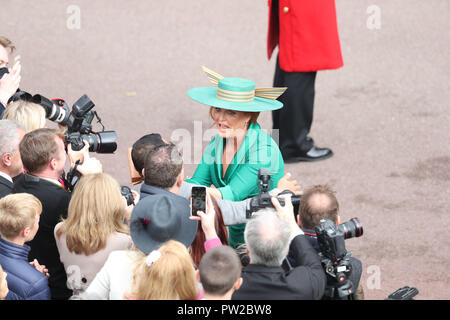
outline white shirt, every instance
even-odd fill
[[[40,177],[39,177],[40,179],[48,181],[56,185],[61,186],[61,182],[60,184],[59,180],[50,178]]]
[[[6,179],[12,183],[13,183],[13,181],[11,177],[5,173],[0,171],[0,176],[4,177]]]

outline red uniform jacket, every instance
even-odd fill
[[[272,6],[272,0],[268,0],[269,10],[269,23],[267,43],[268,56],[269,60],[277,44],[279,47],[279,60],[280,68],[287,72],[307,72],[328,69],[336,69],[342,67],[343,63],[338,32],[335,3],[335,0],[279,0],[278,14]]]

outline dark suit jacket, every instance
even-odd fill
[[[71,193],[63,188],[50,182],[31,175],[25,174],[16,181],[13,188],[13,193],[26,193],[33,194],[41,201],[43,209],[40,219],[38,232],[32,241],[27,243],[31,248],[28,258],[31,261],[36,258],[40,264],[46,266],[50,273],[49,283],[52,299],[62,300],[67,299],[72,295],[72,291],[67,289],[66,284],[67,279],[64,267],[60,260],[59,253],[54,236],[54,228],[60,221],[61,217],[66,218],[69,204],[71,197]]]
[[[2,176],[0,176],[0,198],[2,198],[8,195],[12,192],[13,185],[14,184]]]
[[[140,199],[142,199],[150,195],[154,195],[161,194],[173,197],[174,196],[178,196],[171,192],[167,191],[167,190],[152,186],[151,186],[144,183],[141,185],[140,194]]]
[[[232,295],[232,300],[317,300],[322,298],[326,284],[326,276],[323,270],[321,263],[317,254],[304,235],[298,235],[292,241],[290,245],[290,251],[294,253],[294,257],[297,266],[288,272],[284,271],[282,267],[268,267],[256,264],[250,264],[244,268],[241,275],[243,279],[243,285]]]

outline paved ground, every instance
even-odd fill
[[[322,183],[331,184],[338,193],[343,221],[355,216],[361,219],[365,232],[362,238],[347,240],[347,248],[364,262],[363,285],[367,299],[384,299],[389,293],[405,285],[417,287],[420,292],[416,299],[450,299],[449,251],[450,167],[449,93],[450,3],[446,0],[392,0],[337,0],[339,28],[345,67],[335,71],[323,71],[318,74],[316,106],[312,135],[318,145],[334,148],[335,157],[320,163],[286,165],[287,169],[306,186]],[[271,86],[275,60],[266,59],[267,1],[225,0],[108,1],[104,0],[41,1],[3,0],[0,13],[1,33],[13,40],[22,59],[22,89],[52,97],[62,97],[72,103],[86,92],[93,100],[106,128],[119,132],[119,148],[115,155],[100,156],[106,172],[111,173],[123,184],[129,183],[125,151],[138,137],[150,132],[159,132],[183,145],[186,162],[194,163],[206,143],[209,126],[207,108],[192,101],[185,94],[193,86],[210,86],[199,66],[204,65],[226,76],[237,76],[256,80],[257,86]],[[379,8],[381,25],[379,29],[370,29],[372,18]],[[261,126],[270,130],[271,120],[269,113],[260,116]],[[192,175],[196,164],[187,164],[186,174]]]

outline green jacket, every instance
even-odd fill
[[[245,138],[228,167],[224,177],[222,179],[222,160],[224,143],[224,139],[217,134],[204,150],[201,162],[198,166],[192,178],[187,180],[187,182],[207,186],[213,185],[220,190],[223,200],[240,201],[256,195],[260,192],[258,185],[258,171],[261,167],[267,169],[271,175],[271,185],[268,190],[275,188],[278,182],[284,176],[284,162],[278,146],[272,138],[260,128],[259,124],[251,124]]]

